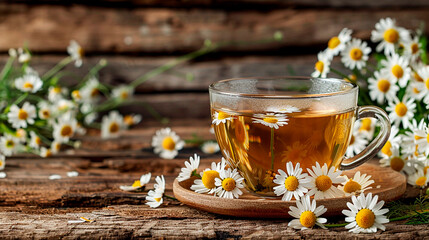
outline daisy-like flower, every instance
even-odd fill
[[[27,49],[18,48],[18,61],[21,63],[28,63],[31,59],[31,55]]]
[[[277,129],[282,126],[287,125],[288,119],[285,114],[265,113],[267,114],[254,114],[254,116],[252,119],[253,121],[251,122],[255,123],[259,123],[263,125],[267,126],[271,128]]]
[[[391,128],[391,132],[389,136],[388,140],[385,144],[381,150],[379,155],[382,157],[387,158],[391,157],[393,148],[395,148],[399,149],[399,146],[402,141],[402,139],[400,135],[398,135],[399,131],[399,128],[393,125]]]
[[[126,191],[137,191],[143,189],[144,189],[145,185],[150,182],[151,177],[151,173],[147,173],[147,174],[142,175],[139,180],[135,180],[133,184],[130,186],[120,186],[120,189]]]
[[[46,120],[52,117],[52,107],[49,103],[45,101],[42,101],[38,103],[38,109],[39,107],[38,114],[39,118],[45,120]]]
[[[130,126],[138,124],[142,119],[142,116],[139,114],[127,114],[129,115],[125,115],[123,119],[123,123],[124,123],[126,127],[130,127]]]
[[[390,120],[397,128],[402,123],[403,128],[407,128],[410,123],[411,119],[415,118],[414,117],[414,113],[416,110],[416,106],[415,99],[404,96],[401,102],[396,96],[393,100],[394,101],[389,101],[388,105],[386,108],[387,111],[390,112],[389,115]]]
[[[44,147],[43,146],[40,150],[40,156],[44,158],[50,157],[52,156],[52,152],[51,149]]]
[[[353,177],[349,179],[347,176],[343,176],[346,178],[346,181],[342,183],[341,184],[338,188],[345,193],[346,196],[354,195],[358,195],[362,193],[367,190],[371,189],[370,185],[374,183],[374,180],[370,180],[371,176],[366,174],[361,175],[360,171],[357,171]]]
[[[386,208],[381,210],[384,204],[384,201],[378,201],[378,194],[372,197],[372,193],[368,193],[366,197],[363,193],[357,197],[352,195],[352,203],[348,202],[347,205],[350,210],[343,210],[342,213],[346,216],[345,221],[350,223],[344,227],[351,230],[348,231],[355,233],[375,233],[378,229],[385,230],[384,224],[389,222],[388,218],[383,215],[390,211]]]
[[[53,154],[57,154],[61,149],[61,142],[55,140],[51,143],[51,147],[50,148]]]
[[[425,174],[424,169],[420,169],[413,174],[409,176],[408,177],[407,182],[411,185],[420,188],[424,188],[427,186],[429,178],[429,174],[427,170]]]
[[[53,134],[55,141],[57,141],[61,143],[65,143],[68,142],[71,137],[73,137],[76,131],[77,125],[77,120],[69,114],[65,114],[57,120],[59,121],[53,125]]]
[[[298,112],[302,111],[298,108],[293,106],[287,105],[286,106],[276,107],[278,106],[274,107],[272,106],[267,108],[267,112],[276,113],[283,113],[281,114],[290,113]]]
[[[43,84],[42,80],[37,75],[33,74],[27,74],[22,77],[16,79],[14,83],[15,83],[15,87],[23,92],[29,92],[34,93],[40,90]]]
[[[163,193],[151,190],[148,193],[147,197],[146,195],[146,201],[147,201],[146,205],[150,206],[152,208],[156,208],[160,206],[163,202]]]
[[[414,36],[414,38],[410,39],[409,40],[402,43],[404,47],[404,55],[408,57],[409,58],[411,62],[415,62],[418,58],[420,55],[421,51],[421,47],[419,41],[418,36]]]
[[[351,137],[349,145],[346,151],[346,155],[347,157],[351,157],[359,153],[365,148],[368,143],[368,141],[365,136],[365,135],[360,133],[359,131],[359,127],[360,126],[356,125],[354,126],[354,130]]]
[[[407,83],[411,76],[411,70],[409,66],[409,61],[406,57],[398,55],[399,54],[395,54],[391,55],[386,55],[387,59],[381,61],[381,63],[384,67],[386,69],[381,71],[386,71],[387,75],[394,83],[398,82],[400,87],[404,87],[408,84]]]
[[[296,201],[296,206],[290,206],[288,214],[296,219],[289,222],[288,226],[295,228],[293,229],[298,229],[303,230],[312,228],[316,225],[322,228],[327,228],[323,224],[327,222],[326,218],[319,217],[328,210],[322,205],[316,207],[316,200],[311,201],[309,196],[307,195]]]
[[[75,89],[77,90],[73,90],[71,93],[71,95],[72,99],[76,102],[80,102],[79,103],[83,101],[83,99],[79,90]]]
[[[112,138],[116,138],[120,136],[119,135],[121,131],[125,127],[124,123],[123,118],[117,111],[110,111],[108,116],[103,116],[102,120],[101,129],[101,137],[104,139]]]
[[[326,52],[331,59],[334,56],[338,55],[338,53],[342,51],[345,47],[347,42],[351,40],[351,38],[352,30],[348,29],[349,28],[344,28],[339,34],[338,36],[335,36],[330,39],[328,43],[328,47],[326,51]]]
[[[21,143],[25,143],[27,140],[27,131],[26,133],[25,129],[19,128],[21,129],[17,129],[15,135],[19,142]]]
[[[329,72],[330,70],[330,64],[331,64],[329,55],[325,52],[319,52],[317,56],[318,57],[318,61],[315,64],[315,71],[310,75],[313,77],[320,77],[325,78]]]
[[[359,39],[352,39],[351,41],[347,43],[345,48],[344,49],[341,53],[342,57],[341,59],[345,66],[352,70],[356,68],[360,70],[366,65],[366,61],[368,60],[368,56],[371,51],[371,48],[367,46],[367,43]]]
[[[172,159],[176,156],[177,156],[179,150],[180,150],[184,147],[185,143],[176,133],[169,128],[165,128],[157,131],[155,135],[153,136],[152,141],[152,147],[154,147],[154,151],[155,153],[160,155],[161,158],[168,159]]]
[[[215,191],[218,196],[222,198],[231,198],[229,199],[238,198],[243,193],[240,189],[244,188],[244,183],[243,185],[244,178],[238,173],[237,169],[231,170],[231,168],[228,168],[228,169],[220,171],[220,177],[215,179],[215,184],[217,188]]]
[[[185,161],[185,167],[183,168],[181,168],[181,172],[180,172],[178,177],[177,178],[179,182],[181,182],[190,178],[197,175],[197,173],[200,161],[200,156],[199,156],[196,154],[195,153],[193,158],[192,155],[189,159],[189,163],[188,161]]]
[[[233,118],[234,117],[225,112],[221,111],[215,111],[216,112],[213,115],[212,125],[213,124],[219,125],[221,123],[225,124],[227,120],[228,121],[231,121]]]
[[[134,93],[134,88],[130,86],[126,85],[121,85],[117,87],[115,87],[112,91],[112,95],[115,99],[116,98],[123,100],[126,100],[131,99]]]
[[[81,97],[83,102],[88,103],[93,103],[97,102],[100,98],[100,90],[99,92],[100,83],[97,78],[93,77],[91,77],[79,91]]]
[[[390,157],[380,159],[380,165],[383,167],[389,167],[398,172],[409,175],[410,174],[414,172],[415,170],[408,162],[405,158],[400,155],[399,150],[398,148],[392,148],[392,153]]]
[[[300,163],[296,164],[294,169],[292,162],[287,162],[286,167],[287,173],[280,169],[277,171],[280,173],[275,176],[274,183],[279,185],[274,187],[274,193],[278,196],[283,195],[282,200],[285,201],[289,201],[292,199],[292,195],[297,200],[304,196],[304,194],[308,192],[308,190],[305,185],[305,184],[309,183],[310,179],[308,178],[308,174],[302,172],[302,168],[300,168]]]
[[[376,51],[379,52],[384,51],[385,56],[395,53],[395,47],[397,47],[401,41],[406,41],[409,37],[409,33],[406,29],[396,26],[396,21],[390,18],[380,19],[380,21],[375,25],[375,29],[371,33],[371,41],[376,42],[381,41],[376,48]]]
[[[74,40],[71,40],[69,46],[67,47],[67,51],[70,56],[75,63],[75,67],[80,67],[82,64],[82,59],[84,55],[84,51],[82,47]]]
[[[376,124],[376,120],[373,118],[364,118],[359,121],[358,122],[356,129],[357,127],[359,134],[360,134],[367,139],[371,139],[373,138]]]
[[[6,163],[5,159],[6,161],[6,159],[4,155],[0,154],[0,170],[4,170]]]
[[[309,191],[307,194],[309,197],[314,195],[314,199],[334,198],[345,195],[344,193],[332,184],[339,184],[343,182],[345,178],[341,177],[342,171],[335,171],[335,167],[328,168],[326,163],[321,167],[317,161],[315,166],[312,167],[312,170],[307,168],[309,175],[310,182],[307,184]]]
[[[386,70],[382,71],[377,71],[374,73],[374,77],[370,77],[368,80],[369,86],[368,84],[370,98],[374,101],[377,101],[378,104],[383,104],[385,100],[392,101],[396,94],[399,90],[399,88],[391,78],[389,78]]]
[[[212,141],[208,141],[204,143],[203,143],[201,147],[201,149],[204,153],[208,154],[212,154],[216,153],[220,151],[220,148],[217,142]]]
[[[226,165],[226,161],[222,157],[222,161],[216,164],[217,163],[212,162],[211,167],[206,169],[202,172],[200,173],[201,179],[196,179],[195,178],[194,183],[191,187],[191,189],[198,193],[206,193],[211,194],[215,193],[216,190],[215,179],[220,178],[220,172],[224,170]]]
[[[34,120],[36,117],[36,108],[28,102],[25,102],[21,108],[20,108],[16,105],[12,105],[9,112],[7,113],[8,121],[14,128],[26,128],[28,124],[34,124]]]
[[[54,109],[56,109],[58,112],[63,113],[67,112],[74,109],[76,106],[74,102],[70,100],[64,99],[60,99],[55,102]]]
[[[422,151],[427,155],[429,155],[429,130],[425,123],[424,124],[424,119],[422,119],[419,125],[410,129],[413,131],[414,140],[414,143],[417,145],[418,149]]]
[[[30,134],[30,144],[29,142],[30,147],[34,148],[35,149],[39,149],[42,144],[42,140],[41,139],[35,132],[31,131]]]
[[[417,69],[417,75],[421,77],[422,81],[417,83],[417,87],[419,91],[419,97],[423,98],[423,100],[427,105],[429,102],[429,66],[424,66]]]
[[[48,98],[50,102],[54,103],[63,98],[63,96],[67,94],[68,90],[66,88],[62,88],[59,86],[50,86],[48,90]]]
[[[19,147],[19,140],[11,135],[7,134],[3,135],[5,136],[0,137],[0,152],[6,156],[10,156],[15,153],[16,153]]]

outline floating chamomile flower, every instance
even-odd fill
[[[151,173],[147,173],[147,174],[142,175],[139,180],[135,180],[133,184],[130,186],[120,186],[120,189],[126,191],[137,191],[144,190],[145,185],[150,182],[151,177]]]
[[[384,50],[384,54],[387,56],[395,53],[395,49],[399,44],[402,41],[409,39],[409,32],[405,29],[401,27],[397,27],[395,19],[388,18],[381,19],[375,26],[375,30],[371,31],[371,41],[376,42],[381,41],[376,48],[377,52],[380,52]]]
[[[328,169],[326,162],[322,168],[317,161],[315,166],[312,167],[312,170],[307,168],[307,172],[311,175],[307,178],[311,179],[307,185],[309,190],[307,194],[309,197],[314,195],[314,199],[335,198],[345,194],[332,184],[339,184],[343,182],[345,178],[341,177],[342,171],[336,171],[334,166]]]
[[[244,188],[244,182],[243,184],[244,178],[238,173],[237,169],[231,170],[231,168],[228,168],[220,171],[219,178],[215,178],[215,186],[217,187],[215,191],[217,196],[221,197],[222,198],[228,198],[232,199],[237,198],[243,193],[240,189]]]
[[[329,55],[325,52],[319,52],[317,56],[318,60],[315,64],[315,71],[310,75],[313,77],[320,77],[325,78],[329,72],[330,70],[330,64],[331,64]]]
[[[7,114],[8,122],[15,128],[26,128],[28,124],[34,124],[36,116],[36,108],[28,102],[25,102],[20,109],[17,105],[11,105],[10,110]]]
[[[0,137],[0,152],[6,156],[10,156],[17,152],[19,148],[20,144],[18,139],[11,135],[7,134],[3,135],[5,136]]]
[[[29,146],[35,149],[39,149],[42,144],[42,139],[33,131],[31,131],[30,134],[30,141]]]
[[[123,117],[123,122],[125,125],[125,126],[129,127],[133,125],[135,125],[139,123],[141,121],[142,117],[140,114],[128,114]]]
[[[252,117],[253,123],[259,123],[269,127],[277,129],[282,126],[287,125],[288,119],[285,114],[265,113],[267,114],[255,114],[253,118]]]
[[[390,157],[380,159],[380,165],[383,167],[389,167],[398,172],[409,175],[415,171],[413,167],[409,165],[407,160],[403,157],[400,155],[399,150],[398,148],[392,148],[392,153]]]
[[[346,151],[346,155],[347,157],[351,157],[359,153],[367,146],[368,142],[367,138],[365,137],[366,135],[360,133],[359,130],[358,125],[355,125],[354,130],[352,134],[351,139]]]
[[[337,55],[340,52],[346,47],[346,43],[351,40],[351,38],[352,30],[348,29],[349,28],[344,28],[339,34],[338,36],[335,36],[331,38],[328,42],[328,47],[326,50],[326,52],[330,58]]]
[[[15,82],[15,87],[20,90],[24,92],[29,92],[34,93],[40,90],[43,84],[43,83],[39,76],[32,74],[27,74],[22,77],[16,79]]]
[[[287,162],[286,167],[287,173],[280,169],[278,170],[279,174],[276,174],[275,178],[273,182],[279,185],[273,188],[274,192],[277,196],[283,195],[282,200],[285,201],[289,201],[292,199],[292,195],[296,200],[298,200],[305,195],[304,194],[308,192],[308,190],[305,185],[305,184],[309,183],[310,179],[308,178],[308,174],[302,172],[302,168],[300,168],[300,163],[296,164],[295,169],[292,162]]]
[[[410,185],[420,188],[424,188],[427,186],[429,178],[429,174],[427,170],[426,169],[426,174],[423,169],[420,169],[413,174],[409,175],[407,181]]]
[[[342,57],[341,59],[344,65],[353,71],[356,67],[356,69],[361,70],[366,64],[367,59],[368,61],[368,56],[372,49],[368,47],[366,42],[363,41],[359,39],[352,39],[351,41],[347,43],[345,48],[344,49],[341,53]]]
[[[185,144],[186,143],[182,140],[180,138],[176,133],[169,128],[165,128],[157,131],[155,135],[153,136],[152,141],[152,147],[154,147],[154,151],[155,153],[160,155],[161,158],[168,159],[173,159],[178,153],[178,151],[182,149]]]
[[[416,111],[416,106],[415,99],[404,96],[401,102],[396,96],[393,100],[394,101],[389,101],[388,105],[385,109],[389,112],[389,118],[392,123],[397,127],[402,123],[403,128],[407,128],[410,123],[411,119],[413,119],[415,111]]]
[[[82,59],[84,55],[84,51],[82,47],[74,40],[71,40],[69,46],[67,47],[67,51],[70,56],[75,63],[75,67],[80,67],[82,64]]]
[[[183,168],[181,168],[181,172],[180,172],[178,177],[177,178],[178,181],[181,182],[190,178],[197,175],[198,168],[200,163],[200,156],[199,156],[196,154],[195,153],[193,158],[192,155],[189,159],[189,163],[188,161],[185,161],[185,167]]]
[[[392,127],[391,125],[391,132],[389,136],[388,140],[385,144],[381,150],[379,155],[382,157],[388,158],[389,157],[392,155],[392,149],[394,148],[398,148],[399,150],[399,144],[400,144],[402,140],[400,135],[398,135],[399,131],[399,128],[393,125]]]
[[[384,68],[382,71],[386,71],[387,75],[392,81],[396,83],[398,82],[400,87],[405,87],[407,84],[411,76],[411,70],[409,66],[409,61],[406,57],[398,55],[399,54],[393,54],[392,56],[387,54],[386,59],[387,60],[382,60],[381,63]]]
[[[225,112],[221,111],[216,111],[213,115],[213,117],[212,124],[219,125],[221,123],[225,124],[227,122],[225,121],[230,121],[234,118],[232,116]]]
[[[4,155],[0,154],[0,170],[4,170],[6,163],[6,159]]]
[[[224,170],[226,165],[226,162],[224,158],[222,158],[221,162],[217,163],[212,162],[211,167],[206,169],[202,172],[200,173],[201,179],[196,179],[195,178],[194,183],[191,187],[191,189],[198,193],[206,193],[211,194],[215,193],[216,189],[215,180],[216,178],[220,178],[220,172]]]
[[[375,233],[378,229],[385,230],[384,224],[389,222],[388,218],[383,215],[390,211],[386,208],[381,210],[384,204],[384,201],[378,201],[378,196],[376,195],[372,198],[372,193],[368,193],[366,197],[363,193],[359,196],[352,196],[352,203],[348,202],[347,205],[350,210],[343,210],[342,213],[346,216],[345,221],[350,223],[344,227],[351,230],[348,231],[355,233]]]
[[[383,104],[386,100],[392,101],[396,94],[399,90],[399,88],[392,79],[388,77],[387,71],[377,71],[374,73],[374,77],[370,77],[368,80],[368,84],[369,93],[371,100],[376,101],[379,105]]]
[[[316,225],[322,228],[327,228],[323,224],[327,222],[326,218],[319,217],[328,210],[322,205],[316,207],[316,200],[311,201],[309,196],[307,195],[296,201],[297,207],[293,206],[288,207],[291,211],[288,212],[288,214],[293,217],[296,218],[289,222],[288,226],[295,228],[293,229],[298,229],[303,230],[312,228]]]
[[[411,62],[415,62],[421,54],[421,47],[420,45],[418,36],[414,36],[414,38],[410,39],[409,40],[402,43],[404,47],[404,55],[408,57],[409,58]]]
[[[58,119],[57,123],[54,124],[53,129],[53,134],[55,141],[57,141],[63,143],[67,143],[70,139],[70,138],[74,136],[77,126],[77,120],[70,113],[64,115]]]
[[[218,152],[219,150],[220,152],[220,148],[217,142],[212,141],[208,141],[204,143],[203,143],[201,147],[201,149],[204,153],[209,154],[213,154]]]
[[[275,107],[271,106],[267,108],[266,112],[275,113],[279,113],[283,114],[288,113],[300,112],[301,110],[298,108],[293,106],[287,105],[285,106],[277,107],[276,105]]]
[[[116,98],[123,100],[127,100],[131,99],[134,93],[134,88],[130,86],[126,85],[122,85],[115,87],[112,91],[112,95],[115,99]]]
[[[369,189],[371,189],[370,185],[374,183],[374,180],[370,180],[371,176],[366,174],[361,175],[360,171],[357,171],[353,177],[349,179],[347,176],[343,176],[346,178],[346,181],[342,183],[341,184],[338,188],[345,193],[346,196],[354,195],[358,195]]]
[[[124,127],[124,123],[122,115],[120,115],[118,111],[111,111],[107,116],[103,116],[102,120],[101,129],[101,137],[104,139],[115,138],[119,137],[121,130],[123,130],[125,126]]]

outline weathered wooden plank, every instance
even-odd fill
[[[289,46],[306,46],[316,44],[324,44],[344,27],[356,30],[356,36],[368,38],[375,24],[380,18],[389,16],[396,18],[401,26],[408,27],[417,27],[420,22],[428,22],[429,16],[426,8],[397,10],[385,10],[375,11],[365,8],[360,10],[348,9],[289,9],[278,8],[268,11],[230,11],[219,9],[172,9],[150,8],[123,8],[119,9],[77,5],[67,6],[59,6],[41,5],[29,6],[17,4],[0,4],[0,11],[1,18],[0,27],[0,51],[6,51],[11,47],[19,47],[27,43],[30,49],[40,52],[63,52],[71,39],[75,39],[81,43],[87,52],[103,52],[134,53],[141,52],[158,53],[191,51],[201,47],[206,38],[216,42],[232,41],[236,42],[249,41],[271,38],[276,31],[281,31],[285,37],[282,42],[246,45],[237,44],[223,49],[236,51],[271,50]],[[426,32],[429,32],[429,26],[426,26]]]

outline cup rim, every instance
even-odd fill
[[[253,98],[261,98],[284,99],[289,99],[312,98],[318,98],[345,95],[349,94],[358,90],[358,86],[355,84],[345,80],[337,78],[324,78],[301,76],[274,76],[270,77],[253,77],[235,78],[231,78],[217,81],[209,85],[209,92],[218,94],[231,96]],[[332,81],[339,82],[350,86],[352,87],[343,91],[339,91],[330,93],[304,94],[287,95],[285,94],[261,94],[243,93],[231,91],[220,90],[216,88],[216,85],[221,83],[239,80],[260,80],[265,81],[283,79],[304,80],[319,79],[317,80]]]

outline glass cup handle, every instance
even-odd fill
[[[359,166],[367,161],[372,158],[380,151],[387,141],[389,137],[391,129],[390,121],[385,111],[378,107],[372,106],[364,106],[362,107],[358,107],[357,112],[357,119],[368,118],[368,117],[375,118],[381,123],[381,128],[379,133],[375,139],[361,152],[348,160],[352,161],[349,163],[341,163],[340,170],[348,170]]]

